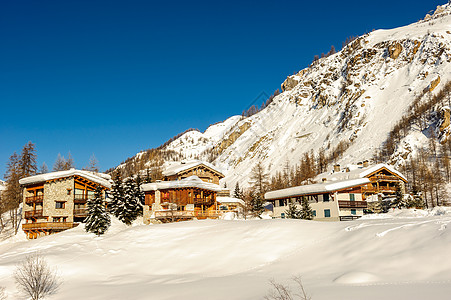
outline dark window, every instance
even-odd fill
[[[314,211],[312,212],[314,217],[316,217],[316,210],[312,210]]]
[[[55,208],[58,209],[64,209],[65,207],[65,202],[55,202]]]
[[[324,216],[327,218],[331,216],[330,213],[330,209],[325,209],[324,212]]]
[[[323,194],[323,202],[329,202],[329,194],[325,193],[327,194]]]
[[[351,209],[351,213],[352,215],[356,215],[356,209]]]
[[[349,193],[350,199],[350,201],[355,201],[355,195],[351,193],[350,195]]]
[[[279,200],[279,206],[284,206],[284,200]]]
[[[284,219],[285,217],[285,213],[281,213],[281,218]]]

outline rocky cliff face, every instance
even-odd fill
[[[287,160],[294,166],[305,152],[312,151],[316,152],[321,148],[331,151],[340,141],[353,142],[338,162],[345,164],[371,158],[384,141],[395,123],[403,116],[414,99],[436,93],[443,84],[451,80],[451,6],[447,4],[437,8],[435,13],[416,23],[404,27],[388,30],[378,30],[360,37],[335,54],[317,61],[307,68],[287,78],[282,84],[283,93],[275,97],[272,103],[262,111],[248,118],[232,117],[224,122],[221,130],[217,130],[218,123],[204,133],[196,133],[197,139],[204,138],[202,143],[195,144],[187,142],[190,136],[183,136],[170,144],[167,148],[178,151],[184,155],[204,159],[214,159],[213,163],[226,170],[226,183],[231,187],[237,180],[246,185],[252,168],[260,159],[271,173],[282,169]]]

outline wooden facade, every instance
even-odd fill
[[[177,170],[173,172],[169,171],[167,172],[163,172],[164,177],[163,180],[166,181],[182,180],[191,176],[195,176],[199,177],[202,181],[212,183],[219,185],[220,179],[224,178],[224,175],[220,172],[212,167],[211,167],[204,163],[201,162],[197,163],[188,163],[184,169],[183,164]]]

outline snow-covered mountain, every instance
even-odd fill
[[[439,91],[451,78],[451,4],[446,4],[438,7],[433,15],[426,15],[425,19],[407,26],[388,30],[377,30],[358,38],[343,48],[340,52],[321,59],[294,75],[288,77],[282,85],[283,93],[275,97],[271,104],[259,113],[247,118],[234,116],[221,123],[210,126],[205,132],[190,131],[170,143],[165,149],[176,151],[186,158],[208,159],[227,172],[225,180],[230,187],[238,180],[245,184],[254,165],[260,160],[271,174],[282,169],[286,162],[297,163],[303,154],[313,150],[316,154],[320,148],[330,151],[341,142],[352,142],[340,159],[341,164],[352,163],[371,158],[384,142],[395,123],[408,113],[409,107],[416,98],[426,99]],[[416,144],[424,143],[427,138],[419,129],[413,128],[403,142],[403,147],[414,148]]]

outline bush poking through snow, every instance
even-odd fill
[[[7,298],[6,294],[5,293],[5,289],[4,287],[0,287],[0,300],[6,300]]]
[[[50,268],[44,258],[37,254],[32,254],[34,255],[27,256],[23,262],[18,266],[14,274],[14,279],[19,290],[24,294],[28,296],[33,300],[38,300],[43,298],[48,295],[51,295],[57,292],[62,282],[57,277],[57,273],[55,269]]]
[[[272,288],[265,297],[266,300],[293,300],[297,299],[304,300],[311,300],[311,297],[307,293],[304,287],[300,276],[294,276],[292,279],[296,284],[298,290],[294,293],[289,285],[285,285],[277,282],[273,279],[269,281]]]

